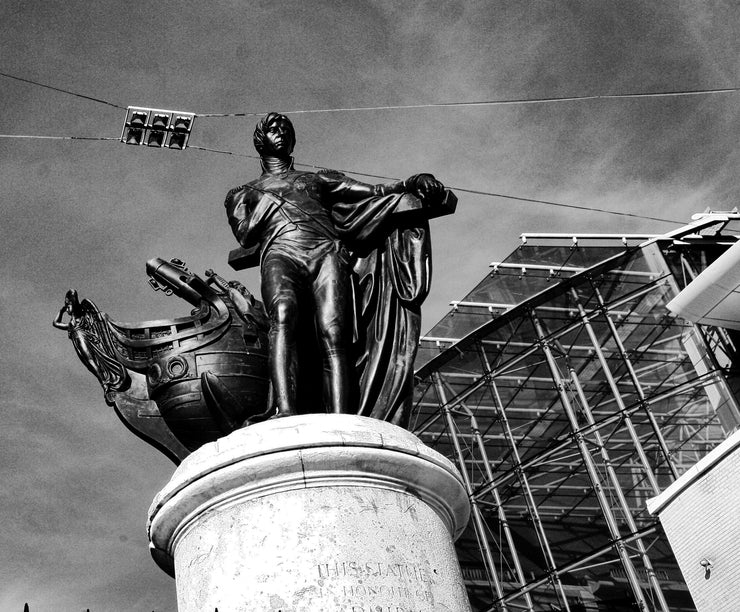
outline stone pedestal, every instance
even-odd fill
[[[184,461],[154,501],[149,513],[149,534],[153,557],[163,569],[176,576],[179,612],[315,612],[470,612],[470,608],[453,543],[468,522],[469,502],[457,470],[446,458],[425,446],[417,437],[391,424],[359,416],[315,414],[274,420],[248,427],[199,449]]]

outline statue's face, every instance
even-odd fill
[[[65,304],[66,310],[71,316],[75,311],[79,303],[78,301],[77,294],[73,290],[69,290],[65,296]]]
[[[294,144],[294,135],[292,125],[283,119],[278,119],[269,125],[265,133],[265,137],[263,154],[278,157],[289,157],[292,152]]]

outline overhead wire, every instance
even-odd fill
[[[66,136],[44,135],[30,135],[8,134],[0,134],[0,138],[36,139],[61,140],[71,140],[104,141],[120,141],[120,138],[114,137],[98,137],[76,136]]]
[[[402,105],[394,105],[359,107],[342,107],[318,109],[300,109],[282,112],[293,114],[415,109],[430,108],[488,106],[534,104],[609,99],[672,97],[730,93],[739,92],[740,88],[717,88],[713,89],[683,90],[656,92],[644,92],[613,94],[596,94],[580,96],[570,96],[535,98],[496,99],[492,100]],[[682,223],[682,221],[586,206],[480,190],[451,186],[453,190],[472,194],[573,209],[669,223]],[[124,110],[128,108],[100,98],[85,95],[66,89],[53,86],[0,71],[0,75],[5,77]],[[21,138],[32,139],[116,141],[120,139],[108,137],[58,136],[0,134],[0,138]],[[234,117],[263,116],[265,112],[223,113],[195,113],[196,117]],[[211,148],[189,145],[188,148],[210,152],[254,159],[259,159],[257,156]],[[396,178],[348,170],[338,170],[345,173],[384,180],[399,180]],[[318,169],[323,167],[298,162],[296,165]]]
[[[280,112],[292,114],[369,111],[388,110],[401,110],[435,108],[464,107],[513,105],[555,103],[577,101],[618,99],[672,97],[735,93],[740,92],[740,87],[712,88],[686,90],[636,92],[605,94],[590,94],[579,96],[559,96],[535,98],[511,98],[486,100],[397,105],[390,105],[355,107],[335,107],[316,109],[298,109]],[[81,93],[0,71],[0,75],[12,79],[121,109],[128,108],[104,99],[86,95]],[[233,113],[195,113],[195,116],[204,118],[261,116],[270,111],[249,111]]]
[[[683,224],[685,221],[674,219],[665,218],[611,210],[581,205],[558,202],[554,201],[516,196],[510,194],[506,194],[456,187],[449,187],[451,189],[468,193],[501,198],[524,202],[542,204],[557,207],[567,208],[592,212],[597,212],[615,215],[669,223],[676,224]]]
[[[683,224],[682,220],[663,218],[598,208],[534,198],[530,198],[501,193],[470,189],[449,185],[448,188],[454,191],[463,192],[478,195],[553,206],[558,207],[608,214],[675,224]],[[332,169],[346,174],[393,181],[399,180],[399,178],[361,172],[337,168]],[[254,159],[261,159],[257,156],[199,147],[189,145],[189,147],[206,151],[234,155]],[[304,167],[319,170],[326,169],[326,166],[319,166],[295,161],[295,166]]]
[[[4,72],[0,72],[0,76],[2,76],[19,81],[35,85],[44,88],[50,89],[58,92],[65,93],[80,98],[125,110],[127,108],[103,99],[85,95],[80,93],[46,84],[33,80],[20,77],[10,74]]]
[[[735,93],[740,92],[740,86],[731,88],[722,88],[687,90],[621,93],[611,94],[592,94],[580,96],[570,96],[530,98],[493,99],[489,100],[415,104],[401,105],[391,105],[356,107],[338,107],[315,109],[302,109],[278,111],[285,114],[299,114],[345,112],[396,110],[461,107],[492,106],[535,104],[596,100],[640,98],[676,97],[716,94]],[[196,113],[197,117],[211,118],[263,116],[267,111],[250,111],[233,113]]]
[[[194,149],[209,152],[230,155],[246,158],[253,159],[260,159],[260,156],[235,152],[216,149],[204,147],[188,144],[186,148],[189,149]]]
[[[675,224],[682,224],[682,220],[664,218],[586,206],[541,199],[531,198],[481,190],[477,190],[449,185],[448,188],[454,191],[518,201],[586,211]],[[36,135],[0,134],[0,138],[63,140],[103,141],[120,141],[119,137],[103,137]],[[259,156],[188,144],[185,150],[190,149],[251,159],[260,160]],[[336,168],[335,170],[347,174],[383,180],[396,181],[400,178]],[[296,166],[320,170],[326,169],[326,166],[319,166],[305,163],[295,162]]]

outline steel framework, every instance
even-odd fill
[[[475,611],[618,611],[633,609],[660,612],[695,610],[659,524],[646,510],[645,500],[660,492],[740,424],[733,337],[724,330],[691,324],[672,315],[664,306],[689,281],[736,240],[730,227],[740,216],[731,212],[698,215],[692,223],[661,236],[601,235],[526,235],[517,249],[462,300],[420,341],[413,430],[428,444],[454,459],[460,468],[472,503],[472,522],[457,547]]]

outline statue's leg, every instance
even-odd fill
[[[352,328],[351,311],[350,273],[349,266],[343,253],[332,252],[326,255],[320,265],[313,286],[318,333],[324,356],[324,402],[328,411],[335,413],[353,412],[348,404],[349,396],[349,346]]]
[[[289,416],[297,413],[297,369],[296,332],[298,313],[298,297],[301,275],[300,267],[289,258],[278,254],[269,254],[263,260],[261,269],[262,283],[262,297],[270,320],[269,347],[271,379],[278,407],[278,416]]]

